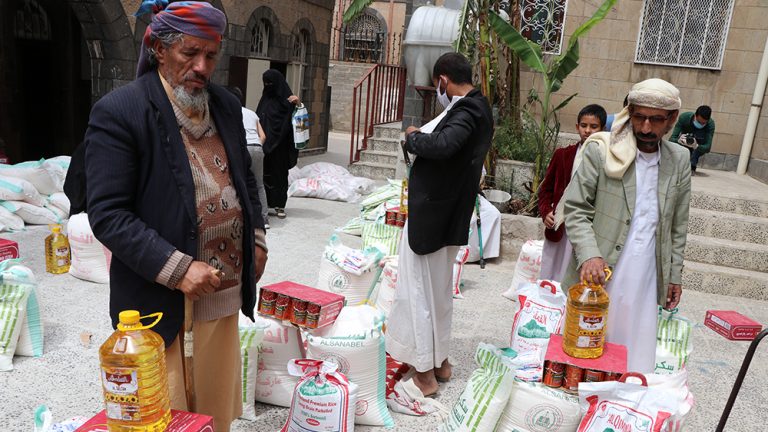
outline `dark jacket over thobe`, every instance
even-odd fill
[[[113,253],[110,271],[110,313],[114,327],[122,310],[135,309],[144,314],[163,312],[163,318],[153,329],[163,337],[167,346],[173,342],[183,324],[184,312],[184,296],[182,292],[153,282],[175,249],[196,258],[198,247],[198,239],[195,191],[189,160],[172,106],[156,71],[150,71],[129,84],[111,92],[93,106],[85,138],[88,209],[90,223],[96,237]],[[254,228],[263,228],[255,178],[249,167],[251,160],[247,152],[240,105],[236,98],[220,86],[209,84],[211,115],[227,154],[232,182],[240,199],[243,215],[243,243],[242,312],[252,318],[255,303],[254,250]]]
[[[458,246],[467,244],[471,217],[479,189],[479,184],[483,163],[493,135],[493,118],[487,99],[477,90],[473,90],[463,98],[456,102],[432,133],[413,133],[407,136],[406,149],[417,156],[410,171],[409,184],[408,240],[413,251],[421,255],[432,253],[445,246]]]
[[[578,145],[573,145],[555,150],[539,189],[538,202],[540,217],[544,220],[549,212],[553,212],[556,208],[565,191],[571,179],[571,175]],[[563,224],[556,230],[545,228],[545,236],[549,241],[558,242],[562,239],[566,227]]]

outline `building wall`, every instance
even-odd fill
[[[585,104],[596,103],[603,105],[609,113],[619,111],[623,100],[632,84],[653,77],[665,79],[680,88],[684,111],[693,111],[700,105],[710,105],[717,128],[711,153],[703,164],[726,170],[735,170],[746,124],[761,58],[768,33],[768,29],[763,18],[768,14],[768,4],[760,0],[736,0],[728,35],[722,70],[716,71],[701,69],[640,64],[634,61],[643,2],[639,0],[621,0],[604,21],[595,26],[586,37],[580,38],[580,66],[566,79],[562,88],[555,96],[555,104],[574,93],[579,93],[561,113],[561,131],[572,131],[575,127],[577,113]],[[593,14],[599,4],[580,0],[568,0],[564,45],[572,31]],[[763,108],[752,153],[752,158],[768,160],[768,110]],[[532,72],[522,71],[521,94],[526,94],[530,87],[541,82]],[[766,97],[763,103],[764,108],[768,102]]]
[[[348,132],[351,128],[352,104],[352,96],[354,83],[364,76],[365,74],[373,65],[362,63],[331,61],[329,68],[329,76],[328,85],[332,88],[331,95],[330,130]]]

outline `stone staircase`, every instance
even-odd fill
[[[768,300],[768,186],[749,178],[730,173],[711,171],[705,171],[710,179],[693,178],[693,188],[689,220],[689,230],[683,274],[683,287],[702,292]],[[726,188],[707,188],[702,182],[712,185],[715,177],[728,183]]]
[[[401,122],[374,126],[374,135],[368,139],[368,149],[362,151],[360,155],[360,160],[349,166],[349,170],[353,175],[375,179],[394,179],[402,176],[398,167],[401,157],[400,142],[403,138],[403,134],[401,130]]]

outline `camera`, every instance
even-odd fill
[[[694,136],[689,134],[685,136],[685,142],[687,145],[691,145],[695,144],[696,140]]]

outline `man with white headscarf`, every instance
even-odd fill
[[[567,287],[581,280],[605,283],[605,268],[613,267],[613,276],[606,286],[610,299],[606,336],[606,341],[625,345],[628,349],[628,367],[630,371],[653,372],[655,366],[656,328],[658,305],[671,310],[678,305],[682,292],[682,271],[687,232],[690,195],[690,164],[687,150],[662,138],[675,124],[681,104],[678,89],[662,79],[649,79],[633,86],[628,97],[629,104],[616,117],[611,131],[594,134],[585,143],[575,162],[579,167],[564,196],[565,223],[575,254],[563,282]]]
[[[153,17],[143,38],[136,80],[107,94],[93,106],[85,139],[88,214],[95,236],[113,252],[110,273],[110,313],[114,327],[122,310],[138,310],[142,316],[162,311],[162,319],[153,328],[164,340],[172,409],[191,410],[213,416],[217,431],[229,431],[231,422],[242,412],[238,315],[239,309],[253,320],[257,282],[263,272],[267,256],[261,208],[246,146],[240,102],[228,90],[210,82],[220,56],[222,37],[227,25],[225,14],[206,2],[185,1],[168,4],[167,0],[145,0],[139,13],[153,11]],[[180,333],[186,312],[192,315],[194,343],[181,344]],[[195,368],[182,368],[182,351],[190,351]]]

